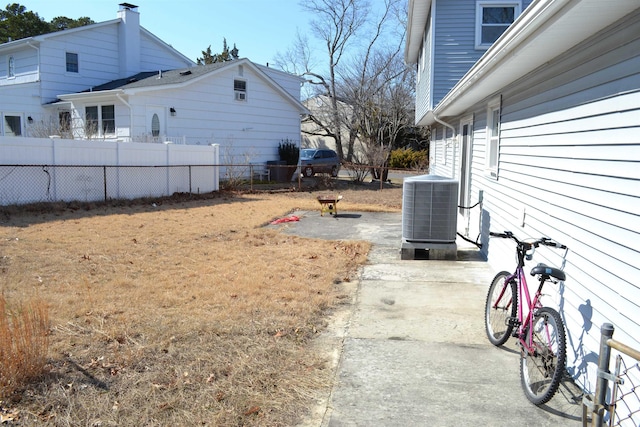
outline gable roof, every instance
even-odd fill
[[[152,72],[142,72],[135,75],[96,86],[83,92],[77,93],[58,95],[59,100],[68,101],[97,97],[113,94],[126,94],[130,95],[149,90],[158,90],[180,88],[213,76],[231,67],[242,65],[253,71],[266,83],[282,96],[297,107],[303,113],[307,113],[307,110],[301,102],[286,91],[270,77],[251,61],[246,58],[226,62],[203,65],[180,69]]]
[[[105,26],[114,25],[119,25],[122,21],[121,17],[110,20],[101,22],[59,31],[52,32],[36,36],[33,36],[0,44],[0,51],[9,51],[20,48],[24,46],[30,46],[37,45],[49,39],[65,35],[92,30]],[[161,44],[167,49],[178,56],[188,64],[192,64],[195,62],[190,59],[167,43],[162,40],[146,29],[140,26],[140,32],[146,35],[157,42]]]
[[[520,16],[474,65],[439,103],[436,107],[420,120],[421,125],[433,124],[437,117],[450,117],[464,113],[466,109],[492,95],[532,71],[536,69],[639,8],[638,0],[534,0],[523,12]]]

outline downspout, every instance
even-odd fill
[[[40,50],[38,46],[36,46],[32,45],[30,41],[27,41],[26,44],[37,51],[37,81],[40,82]],[[42,106],[42,88],[40,84],[38,86],[39,93],[39,97]],[[26,133],[30,134],[29,132]]]
[[[127,106],[130,112],[129,136],[129,141],[132,142],[133,119],[133,114],[131,106],[128,102],[123,99],[120,93],[117,93],[116,96],[118,100],[122,102],[125,106]]]

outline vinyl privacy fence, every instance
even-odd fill
[[[0,205],[15,205],[42,202],[71,201],[100,201],[112,199],[125,199],[168,196],[177,193],[205,193],[219,190],[219,150],[217,145],[211,146],[135,143],[100,142],[22,138],[0,138]]]

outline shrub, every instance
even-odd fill
[[[48,348],[48,311],[44,302],[35,300],[23,306],[19,306],[16,310],[10,310],[4,295],[0,295],[0,398],[6,397],[15,391],[25,386],[27,382],[42,375],[45,366]]]
[[[390,168],[403,169],[425,169],[428,165],[428,150],[414,150],[410,148],[405,149],[401,148],[392,151],[390,156],[389,165]]]
[[[299,157],[299,149],[298,145],[294,142],[286,138],[280,142],[278,149],[280,160],[285,161],[287,165],[297,165]]]

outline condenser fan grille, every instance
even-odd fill
[[[403,186],[403,197],[402,220],[403,240],[409,242],[428,242],[441,243],[456,242],[458,181],[435,175],[424,175],[405,179]]]

